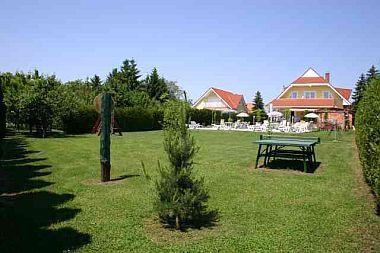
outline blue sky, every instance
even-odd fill
[[[365,71],[373,64],[380,68],[380,1],[372,1],[231,1],[143,1],[16,1],[0,0],[0,71],[29,71],[35,68],[46,74],[55,74],[64,81],[79,79],[98,74],[104,79],[109,72],[127,58],[135,58],[144,76],[155,66],[165,78],[178,81],[181,87],[188,91],[189,97],[195,99],[212,86],[244,94],[246,101],[250,101],[256,90],[260,90],[266,101],[278,95],[283,87],[303,73],[308,67],[312,67],[322,75],[327,71],[331,72],[332,84],[339,87],[353,87],[360,73]]]

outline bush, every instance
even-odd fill
[[[98,118],[99,118],[99,114],[98,114],[93,106],[90,106],[86,107],[82,107],[77,110],[69,112],[62,120],[63,125],[63,129],[66,133],[71,134],[75,134],[90,133]]]
[[[359,153],[363,168],[364,175],[367,182],[373,191],[377,201],[377,207],[380,211],[380,117],[379,119],[380,111],[380,78],[376,78],[369,84],[364,93],[363,97],[359,103],[356,115],[355,127],[357,127],[356,138],[356,142],[359,149]]]
[[[120,127],[123,131],[139,131],[158,130],[162,129],[161,124],[163,117],[163,112],[161,109],[149,108],[125,107],[127,108],[117,108],[115,111],[115,118]]]
[[[168,104],[165,110],[164,125],[164,147],[168,157],[169,167],[159,167],[159,179],[155,182],[156,196],[154,205],[162,222],[177,229],[181,229],[185,226],[203,226],[205,222],[209,222],[216,218],[216,213],[207,211],[207,201],[209,197],[203,183],[203,179],[195,179],[192,172],[193,166],[193,159],[199,149],[195,144],[194,139],[186,126],[187,117],[186,113],[187,109],[183,102],[173,102]]]
[[[115,118],[118,124],[122,131],[139,131],[158,130],[162,128],[161,125],[163,114],[162,110],[158,109],[146,108],[127,107],[123,108],[116,108],[114,111]],[[63,129],[66,133],[71,134],[75,134],[90,133],[97,120],[99,117],[99,115],[92,106],[88,106],[73,111],[64,116],[63,121]]]

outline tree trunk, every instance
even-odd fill
[[[177,214],[175,221],[176,225],[176,229],[179,230],[181,226],[180,225],[180,219],[178,215]]]

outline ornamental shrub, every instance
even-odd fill
[[[380,211],[380,76],[370,82],[363,95],[363,97],[359,103],[355,121],[357,129],[356,134],[356,141],[359,151],[360,158],[363,168],[364,175],[367,182],[373,191],[377,201],[377,210]]]
[[[181,230],[187,226],[202,226],[216,219],[216,212],[207,210],[208,193],[204,186],[204,178],[196,179],[193,174],[193,160],[198,150],[193,137],[186,126],[188,105],[182,102],[172,101],[167,104],[164,115],[164,147],[168,156],[169,166],[159,166],[159,177],[155,183],[156,197],[154,201],[154,206],[161,221],[167,225]]]

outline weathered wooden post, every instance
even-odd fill
[[[101,181],[104,182],[110,181],[110,172],[111,168],[110,157],[110,147],[111,121],[112,101],[111,94],[107,93],[104,93],[101,98],[101,129],[100,148],[100,152],[101,174]]]

